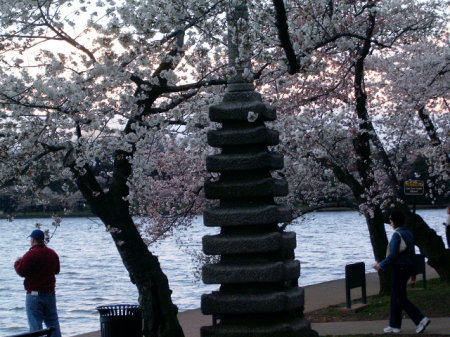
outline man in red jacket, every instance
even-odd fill
[[[42,330],[42,323],[44,322],[48,329],[51,327],[55,329],[51,337],[61,337],[60,329],[56,307],[55,286],[56,280],[54,276],[60,272],[60,265],[59,258],[56,252],[46,246],[44,241],[45,236],[43,231],[36,229],[30,235],[31,249],[21,258],[17,259],[14,265],[15,270],[20,276],[25,278],[24,285],[26,292],[26,311],[31,332]]]

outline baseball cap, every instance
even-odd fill
[[[34,239],[39,241],[43,241],[45,239],[45,235],[43,231],[38,229],[34,230],[33,230],[31,234],[28,236]]]

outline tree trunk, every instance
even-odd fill
[[[366,221],[368,228],[370,239],[375,260],[379,262],[385,258],[388,241],[384,225],[384,218],[381,210],[379,206],[376,206],[372,218],[369,214],[365,214]],[[323,158],[317,158],[317,161],[326,167],[332,169],[334,174],[339,181],[347,185],[351,190],[358,205],[362,204],[365,200],[363,197],[365,189],[357,179],[355,179],[351,173],[330,160]],[[387,270],[378,272],[380,287],[379,295],[384,295],[389,294],[391,285],[390,281],[391,273]],[[366,171],[371,167],[363,166],[363,162],[360,166],[360,168]]]
[[[77,184],[94,214],[100,218],[110,232],[124,265],[129,273],[131,281],[137,287],[139,295],[139,303],[142,310],[144,325],[144,337],[185,337],[177,317],[178,309],[172,302],[168,280],[161,268],[157,257],[151,254],[138,231],[129,212],[129,205],[123,195],[127,195],[126,178],[126,170],[128,166],[122,163],[122,168],[120,161],[125,161],[123,157],[116,166],[118,172],[125,172],[120,178],[116,178],[109,191],[105,194],[87,165],[84,174],[78,174],[78,170],[73,170],[77,176]]]
[[[386,256],[386,252],[388,244],[388,241],[384,225],[384,218],[381,210],[378,206],[374,211],[373,217],[366,215],[366,220],[368,227],[370,238],[375,259],[378,262],[382,261]],[[390,294],[391,286],[391,275],[390,271],[383,270],[385,271],[379,271],[378,274],[380,286],[379,295],[386,295]]]
[[[161,268],[157,257],[151,254],[138,232],[132,219],[128,214],[128,209],[118,207],[114,211],[115,215],[108,214],[106,219],[101,217],[105,225],[109,226],[113,228],[118,228],[120,232],[111,232],[111,233],[124,265],[129,273],[131,281],[136,285],[139,293],[139,303],[141,307],[144,321],[144,335],[147,337],[183,337],[184,335],[177,319],[178,308],[172,303],[168,279]],[[104,211],[108,212],[110,205],[105,205]]]
[[[366,29],[366,39],[359,48],[354,67],[354,79],[353,86],[355,98],[355,111],[359,120],[359,130],[353,141],[353,146],[356,156],[356,163],[358,172],[361,178],[361,182],[364,192],[358,196],[359,203],[366,203],[376,199],[378,193],[375,187],[375,175],[373,167],[371,144],[371,135],[372,127],[367,108],[367,95],[364,82],[365,74],[365,59],[369,55],[371,47],[371,40],[375,27],[375,11],[368,16],[368,25]],[[378,204],[373,204],[373,215],[365,214],[375,258],[379,262],[386,257],[386,250],[388,242],[384,225],[384,219],[381,208]],[[382,271],[378,272],[380,284],[380,295],[384,295],[390,292],[390,272]],[[371,3],[370,7],[375,5]]]

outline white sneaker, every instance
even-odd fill
[[[427,326],[429,325],[431,321],[428,317],[424,317],[417,326],[416,333],[420,333],[424,332]]]
[[[394,328],[389,326],[385,328],[384,327],[384,332],[387,333],[400,333],[401,331],[402,330],[398,328]]]

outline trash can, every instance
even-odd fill
[[[142,337],[142,317],[140,307],[137,305],[110,305],[106,306],[100,306],[96,308],[99,311],[100,315],[101,337]]]

